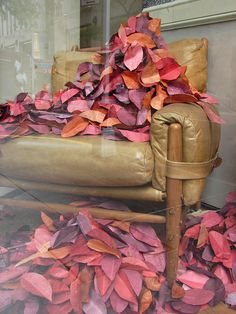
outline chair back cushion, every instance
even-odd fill
[[[168,47],[171,53],[182,66],[187,66],[186,75],[188,78],[191,85],[201,92],[205,91],[207,86],[208,72],[208,48],[207,39],[203,38],[202,39],[192,38],[180,40],[169,44]]]

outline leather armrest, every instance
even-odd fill
[[[155,166],[152,183],[155,188],[165,191],[166,189],[167,161],[168,127],[172,123],[179,123],[182,125],[183,133],[183,162],[191,163],[197,163],[206,162],[214,158],[218,150],[220,139],[220,125],[213,123],[209,120],[201,107],[196,104],[176,103],[164,107],[153,115],[151,127],[151,141],[152,149],[154,154]],[[205,183],[205,178],[193,179],[185,179],[183,176],[183,197],[185,205],[190,205],[194,204],[200,199]],[[211,104],[210,106],[216,110]]]

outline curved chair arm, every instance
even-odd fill
[[[183,197],[185,205],[191,205],[197,203],[200,199],[205,183],[205,179],[211,171],[214,166],[215,160],[219,145],[220,139],[220,125],[213,123],[209,120],[201,107],[197,104],[175,103],[164,107],[153,115],[151,127],[151,143],[154,155],[155,163],[155,171],[152,182],[154,187],[166,192],[166,176],[174,178],[183,179]],[[170,123],[180,123],[183,130],[183,163],[173,163],[167,160],[168,130]],[[212,109],[216,110],[211,104]]]

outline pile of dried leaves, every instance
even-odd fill
[[[236,256],[235,252],[236,232],[236,192],[228,194],[227,203],[220,212],[208,212],[201,216],[189,216],[181,243],[177,282],[170,291],[165,278],[165,253],[164,248],[152,227],[146,224],[142,224],[100,219],[93,219],[87,210],[83,211],[76,215],[60,216],[58,220],[53,220],[44,213],[40,214],[44,223],[32,232],[27,232],[22,229],[7,239],[9,248],[2,242],[1,252],[0,295],[0,312],[9,313],[26,314],[47,313],[51,314],[82,313],[92,314],[119,313],[128,314],[143,313],[156,314],[171,313],[196,313],[202,308],[213,306],[223,300],[235,310],[236,304]],[[114,201],[109,201],[98,205],[101,207],[128,210],[126,206]],[[76,205],[88,207],[92,203],[80,201]]]
[[[152,113],[168,104],[181,102],[196,103],[204,109],[209,119],[217,123],[222,123],[221,119],[210,109],[206,106],[206,102],[212,104],[217,103],[216,99],[204,93],[200,93],[190,85],[185,74],[186,68],[179,65],[170,54],[164,41],[160,34],[160,19],[153,19],[146,13],[129,18],[125,26],[121,25],[117,34],[113,35],[108,46],[94,55],[93,63],[86,62],[79,65],[75,82],[67,82],[65,90],[59,92],[52,98],[46,89],[36,93],[34,100],[26,93],[19,94],[14,101],[8,101],[0,106],[0,138],[4,139],[34,133],[47,134],[51,133],[67,137],[78,135],[100,135],[105,128],[112,128],[112,132],[104,134],[111,139],[127,139],[131,141],[148,141]],[[84,74],[90,77],[84,79]]]

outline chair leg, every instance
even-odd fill
[[[167,178],[167,211],[166,220],[167,218],[166,227],[166,238],[167,260],[167,278],[169,286],[172,286],[176,278],[176,274],[178,263],[178,253],[180,238],[180,234],[182,222],[182,180],[177,179]],[[175,123],[175,124],[170,125],[169,129],[168,144],[168,159],[174,161],[182,161],[182,128],[180,124]]]

